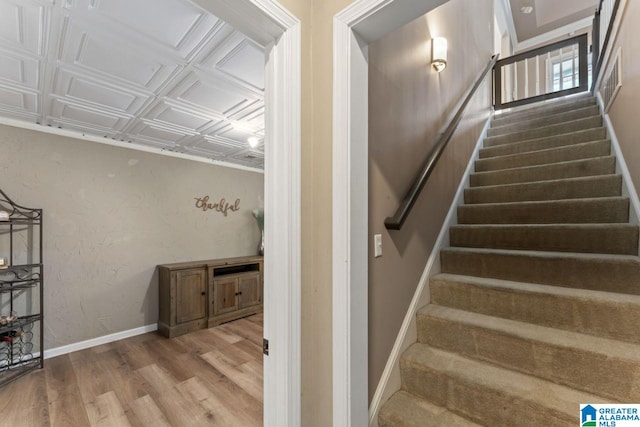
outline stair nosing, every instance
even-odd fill
[[[591,105],[598,105],[596,98],[592,96],[579,99],[577,98],[572,100],[567,98],[563,98],[549,102],[548,101],[541,105],[533,105],[531,104],[523,106],[508,108],[510,109],[499,110],[500,112],[496,117],[503,120],[512,118],[520,115],[544,113],[548,113],[548,111],[558,107],[562,108],[575,106],[576,103],[587,103]],[[568,111],[573,110],[570,107]]]
[[[592,116],[576,119],[564,122],[550,125],[537,127],[530,129],[513,132],[499,135],[492,136],[488,136],[484,139],[499,138],[506,138],[513,135],[521,133],[529,132],[535,130],[561,126],[571,124],[582,121],[586,121],[590,120],[594,118],[602,118],[602,114],[597,114]],[[605,127],[602,125],[596,126],[593,128]],[[573,132],[565,132],[565,134],[571,133]]]
[[[558,139],[562,138],[564,136],[579,133],[583,133],[593,132],[594,130],[601,129],[605,130],[605,134],[607,129],[603,126],[599,126],[601,127],[590,128],[572,132],[543,137],[526,140],[519,141],[511,143],[494,145],[494,146],[480,147],[480,153],[487,150],[495,149],[499,147],[512,146],[516,146],[522,144],[527,144],[539,141]],[[591,142],[605,140],[611,140],[605,136],[605,139],[601,138],[595,139],[588,141],[583,141],[566,145],[569,146],[587,142]]]
[[[539,200],[516,201],[510,202],[499,202],[466,204],[458,205],[458,208],[463,207],[480,207],[497,206],[504,207],[510,205],[539,204],[569,203],[578,202],[586,203],[606,200],[611,201],[619,200],[622,201],[630,200],[628,196],[608,196],[606,197],[576,198],[572,199]],[[547,181],[539,181],[543,183]]]
[[[570,410],[566,407],[577,401],[607,401],[611,402],[614,400],[602,397],[530,375],[515,371],[486,362],[476,360],[448,351],[439,349],[425,344],[415,343],[403,355],[403,362],[418,368],[422,367],[439,372],[448,377],[476,384],[511,395],[519,396],[523,401],[533,401],[542,406],[575,417],[577,409],[573,408]],[[524,387],[533,383],[536,387],[532,389],[545,390],[548,394],[549,390],[554,391],[556,396],[571,394],[572,399],[550,399],[547,393],[545,397],[531,393],[532,388]],[[427,354],[448,362],[446,367],[437,366],[440,361],[433,362],[433,357],[425,363],[424,358],[416,357],[416,353]],[[461,364],[465,364],[464,369],[459,369]]]
[[[640,264],[640,257],[636,255],[608,254],[573,252],[543,251],[522,250],[487,248],[478,248],[456,247],[449,246],[441,250],[445,252],[472,253],[489,254],[514,256],[551,259],[558,258],[566,258],[584,260],[593,260],[624,261],[628,261]]]
[[[558,165],[571,163],[582,162],[590,161],[600,159],[616,159],[615,155],[610,155],[608,156],[600,156],[591,158],[574,160],[553,163],[538,165],[525,166],[513,168],[490,171],[473,172],[471,175],[475,175],[497,173],[501,173],[501,172],[518,170],[544,167],[550,165]],[[543,180],[541,181],[532,181],[535,182],[543,182],[548,180]],[[586,175],[589,176],[602,176],[600,175]]]
[[[530,341],[534,341],[565,348],[577,348],[582,351],[598,354],[610,360],[608,350],[615,346],[622,347],[616,350],[616,356],[624,351],[623,359],[640,363],[640,345],[608,338],[597,336],[515,320],[502,318],[435,304],[429,304],[419,309],[417,316],[430,316],[445,320],[490,330]],[[446,316],[439,312],[450,313],[450,316]],[[468,317],[474,317],[476,321],[470,321]]]
[[[492,129],[496,130],[510,126],[517,125],[544,119],[558,115],[567,114],[575,112],[579,112],[584,111],[591,109],[596,108],[598,109],[598,115],[600,114],[599,110],[599,106],[596,105],[598,104],[589,105],[589,106],[572,109],[558,113],[552,114],[548,116],[537,117],[532,119],[524,120],[517,120],[512,123],[507,124],[494,127],[492,126],[488,129]],[[582,118],[591,117],[591,116],[587,116]],[[501,136],[499,135],[493,135],[496,136]],[[534,127],[530,129],[535,129]]]
[[[594,145],[598,144],[607,143],[611,144],[610,139],[603,139],[599,140],[575,143],[574,144],[555,147],[538,150],[534,150],[521,153],[509,154],[490,157],[480,158],[476,159],[475,162],[484,162],[495,159],[502,160],[506,160],[516,158],[520,156],[524,156],[537,154],[544,153],[548,153],[579,148],[584,148],[589,145]],[[591,158],[602,157],[604,156],[595,156],[577,160],[585,160]],[[560,162],[550,162],[545,164],[554,164]],[[503,168],[498,170],[504,170]]]
[[[515,183],[490,185],[473,187],[467,187],[463,190],[469,190],[478,191],[486,189],[498,189],[519,186],[523,186],[539,184],[551,185],[555,183],[562,183],[568,181],[572,183],[574,182],[594,180],[615,179],[622,179],[622,174],[613,173],[612,174],[596,175],[572,177],[538,181],[517,182]],[[559,199],[562,200],[578,200],[576,199]]]
[[[493,229],[516,228],[578,228],[582,229],[615,228],[640,228],[638,225],[629,223],[559,223],[555,224],[551,223],[535,224],[505,224],[502,223],[498,224],[460,224],[452,225],[450,229],[457,228],[455,229],[495,228]]]
[[[574,299],[584,301],[593,301],[591,300],[605,301],[609,303],[615,303],[634,304],[640,306],[640,295],[629,294],[600,290],[566,287],[561,287],[531,282],[524,282],[494,278],[451,273],[438,273],[429,279],[469,284],[476,286],[509,291],[549,295]],[[514,287],[512,284],[518,284]]]

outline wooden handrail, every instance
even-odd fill
[[[613,29],[613,27],[621,1],[620,0],[616,0],[613,7],[610,19],[602,46],[598,46],[598,53],[597,64],[592,63],[592,81],[591,92],[594,92],[599,75],[608,46]],[[596,14],[598,25],[597,33],[599,38],[600,13],[602,8],[603,1],[601,0],[597,9]],[[596,32],[595,26],[593,31]],[[595,33],[592,38],[595,36]]]
[[[429,153],[423,166],[403,200],[393,216],[386,218],[384,223],[386,228],[392,230],[400,230],[433,170],[435,167],[440,157],[453,135],[462,118],[466,108],[473,96],[484,80],[487,74],[492,70],[498,59],[498,55],[494,55],[477,80],[467,93],[463,102],[444,132],[440,134],[438,139]]]

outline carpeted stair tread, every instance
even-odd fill
[[[541,165],[585,159],[609,156],[611,152],[611,145],[609,140],[602,140],[561,147],[532,151],[526,153],[512,154],[508,155],[476,160],[474,164],[476,172],[482,172],[530,166]]]
[[[562,123],[567,121],[596,116],[600,114],[598,105],[593,105],[585,107],[535,118],[528,118],[524,117],[525,120],[515,121],[499,125],[493,124],[488,130],[487,136],[495,136],[547,126]]]
[[[444,408],[432,404],[403,390],[397,392],[385,403],[380,412],[378,426],[383,427],[479,427],[481,426],[467,419],[454,414]]]
[[[418,311],[418,342],[473,359],[491,363],[506,368],[585,391],[597,390],[600,395],[619,401],[640,401],[640,383],[636,380],[640,375],[640,346],[634,344],[491,316],[430,304]]]
[[[528,166],[516,168],[493,171],[472,173],[469,178],[470,186],[472,187],[518,183],[531,182],[580,177],[603,175],[611,174],[615,173],[616,162],[615,155],[595,158],[569,161],[545,165]]]
[[[570,98],[550,101],[533,105],[518,107],[508,110],[503,110],[496,114],[492,121],[492,125],[499,126],[509,122],[513,123],[518,121],[531,119],[555,114],[582,108],[593,105],[597,105],[597,99],[590,94],[574,98]]]
[[[486,137],[484,141],[484,146],[488,147],[518,142],[572,132],[581,130],[601,127],[603,122],[602,116],[598,115],[592,117],[574,120],[562,123],[532,129],[523,131],[515,132],[497,136]]]
[[[640,295],[640,258],[636,256],[624,255],[592,254],[558,252],[524,251],[497,249],[449,247],[440,251],[441,271],[445,273],[501,279],[550,285]]]
[[[589,142],[605,140],[607,137],[606,128],[601,127],[572,132],[567,134],[561,134],[547,137],[508,144],[499,145],[492,147],[484,147],[479,150],[479,158],[482,159],[500,156],[524,153],[528,152],[560,147]]]
[[[608,223],[627,223],[629,219],[629,199],[625,197],[601,197],[597,198],[572,199],[544,201],[532,201],[462,205],[457,208],[458,224],[563,224]]]
[[[522,183],[466,188],[464,192],[464,200],[466,204],[497,203],[528,201],[559,200],[581,198],[611,197],[620,196],[622,189],[622,175],[601,175],[600,176],[584,177]]]
[[[575,425],[579,422],[578,415],[579,404],[587,402],[604,402],[609,399],[576,390],[531,376],[460,356],[456,354],[436,349],[423,344],[418,343],[413,345],[402,355],[401,366],[403,387],[410,392],[482,425],[491,426],[519,426],[524,425],[552,427]]]
[[[551,286],[524,282],[443,273],[434,276],[430,279],[431,303],[467,311],[550,327],[639,344],[638,323],[640,316],[640,296],[582,289]]]
[[[457,225],[450,228],[450,245],[454,247],[485,248],[542,251],[595,253],[606,254],[638,255],[638,226],[629,224],[534,224],[500,225],[488,224],[486,225]]]

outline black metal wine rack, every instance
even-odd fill
[[[29,208],[16,204],[0,189],[0,351],[0,387],[26,374],[35,369],[43,367],[44,342],[43,319],[43,230],[42,224],[43,214],[42,209]],[[17,254],[18,236],[22,252]],[[24,299],[19,305],[16,301],[19,297]]]

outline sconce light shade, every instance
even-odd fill
[[[432,40],[432,64],[436,71],[441,72],[446,68],[447,62],[447,42],[446,38],[442,37],[434,37]]]

